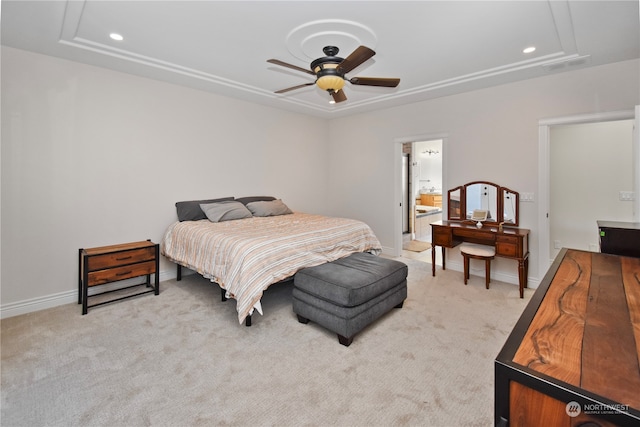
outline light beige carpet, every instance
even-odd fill
[[[402,245],[404,250],[408,250],[414,252],[422,252],[431,249],[431,243],[417,240],[413,240],[406,242]]]
[[[82,317],[80,306],[73,304],[1,320],[1,426],[264,426],[489,426],[493,424],[493,361],[533,292],[526,289],[524,299],[519,299],[517,286],[493,281],[490,291],[484,288],[484,278],[472,277],[466,287],[459,272],[441,271],[433,279],[429,264],[402,258],[409,266],[408,298],[402,309],[395,309],[356,336],[350,348],[340,345],[335,335],[314,324],[299,324],[290,306],[291,284],[273,287],[263,297],[264,316],[256,315],[250,328],[238,324],[233,300],[221,303],[219,289],[197,275],[186,276],[181,282],[164,281],[159,296],[149,295],[96,308]]]

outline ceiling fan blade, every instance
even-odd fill
[[[333,98],[336,103],[342,102],[347,100],[347,98],[343,90],[340,90],[336,92],[332,92],[331,94]]]
[[[286,63],[282,61],[275,59],[270,59],[266,62],[270,63],[293,69],[299,71],[309,74],[316,76],[315,75],[311,70],[302,68],[291,64]]]
[[[313,85],[316,83],[314,82],[309,82],[311,83],[307,83],[295,86],[280,90],[274,92],[274,93],[279,94],[294,90],[304,87]]]
[[[400,82],[400,78],[383,78],[361,77],[354,77],[350,79],[349,78],[349,82],[356,85],[380,86],[385,87],[396,87]]]
[[[338,65],[338,71],[345,74],[356,68],[358,66],[375,55],[375,51],[365,46],[360,46],[346,58]]]

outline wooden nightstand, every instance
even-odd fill
[[[159,245],[148,240],[144,241],[85,249],[79,249],[79,289],[78,304],[82,304],[82,315],[86,314],[88,308],[152,292],[159,295]],[[107,291],[88,296],[88,288],[91,287],[132,278],[146,275],[146,282],[139,284]],[[150,289],[88,306],[88,298],[99,295],[124,289],[137,287],[144,285]],[[151,274],[155,274],[155,280],[153,286],[151,282]]]

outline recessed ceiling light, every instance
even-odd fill
[[[110,36],[110,38],[116,41],[123,41],[123,39],[124,39],[122,35],[116,33],[112,33],[108,36]]]
[[[535,51],[537,49],[533,46],[529,46],[531,47],[528,47],[524,49],[523,48],[523,53],[531,53]]]

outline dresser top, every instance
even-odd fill
[[[135,242],[112,245],[85,249],[82,249],[83,253],[88,256],[130,250],[146,248],[155,246],[154,242],[148,241],[138,241],[140,242]]]
[[[625,222],[609,221],[597,220],[597,224],[599,228],[605,228],[628,229],[633,229],[640,230],[640,222]]]

